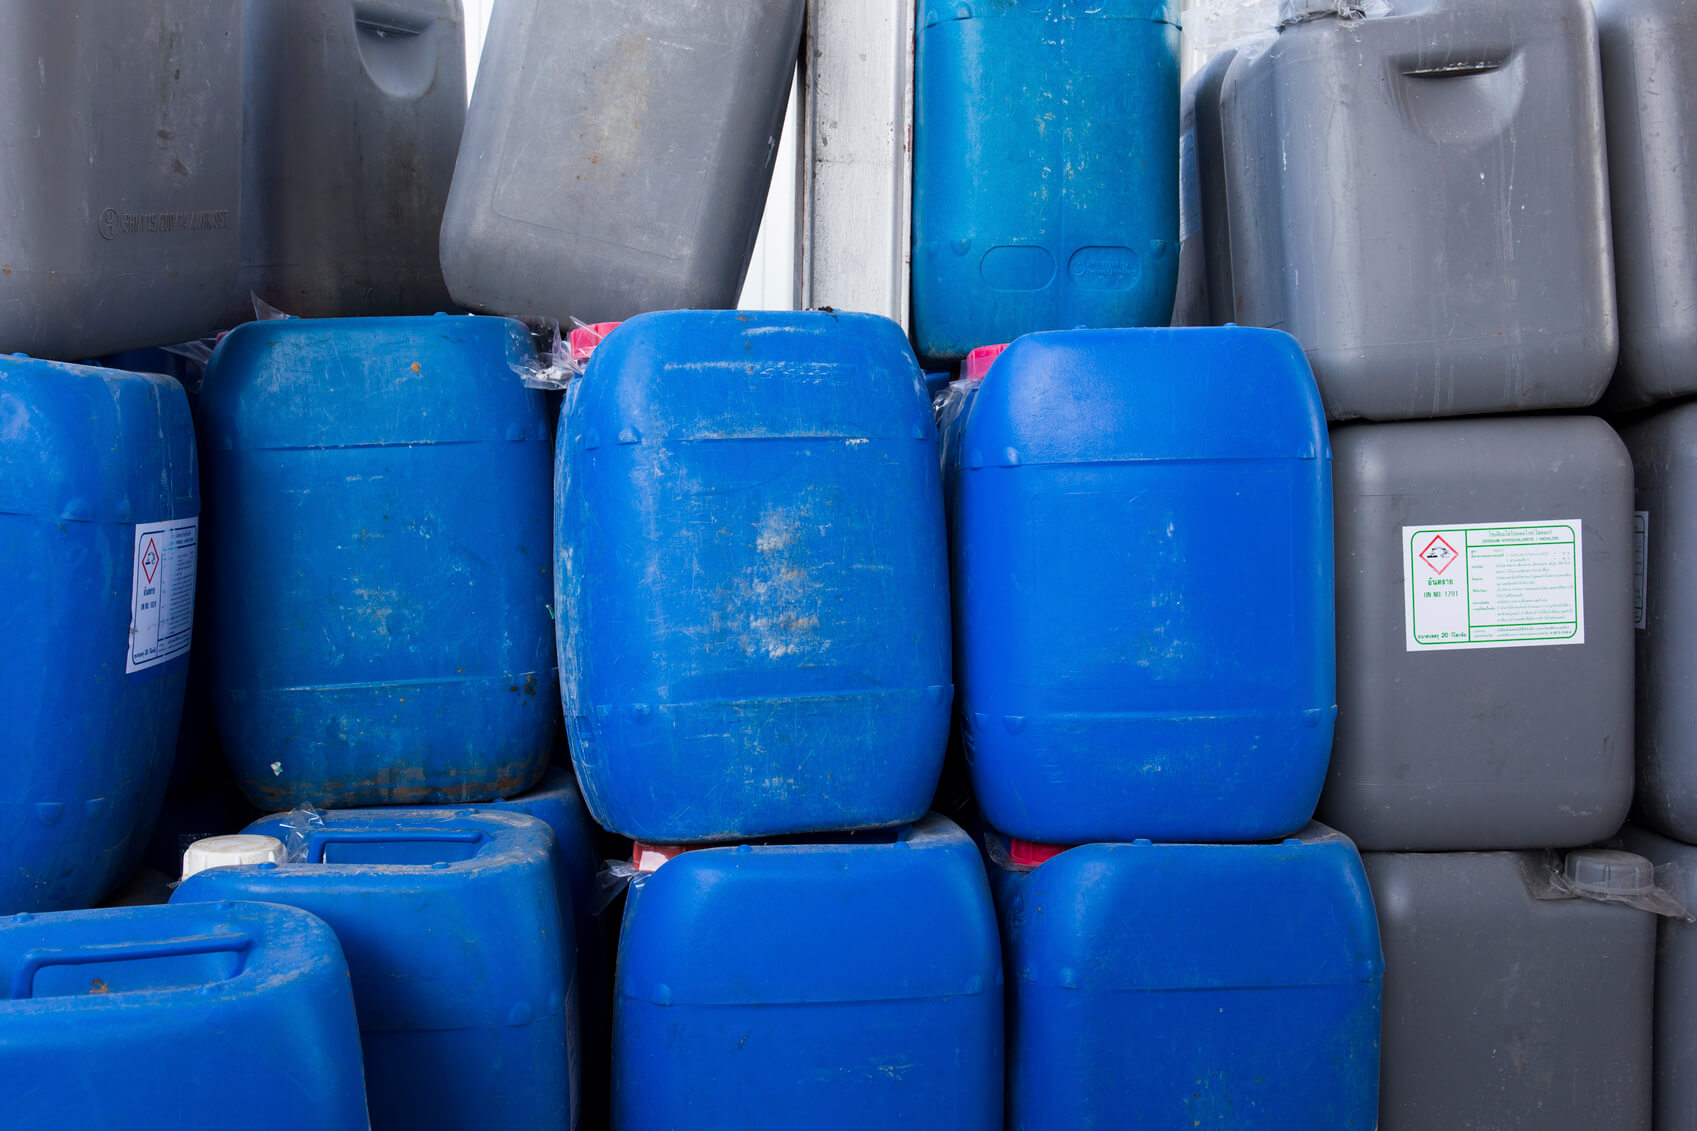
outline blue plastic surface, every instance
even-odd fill
[[[1262,840],[1294,833],[1311,820],[1326,772],[1336,715],[1330,450],[1318,393],[1298,343],[1276,330],[1218,329],[1078,331],[1033,335],[1015,342],[994,362],[960,424],[952,517],[957,670],[966,751],[984,818],[1008,835],[1059,845],[1153,837],[1173,841]]]
[[[5,1125],[18,1128],[121,1129],[125,1131],[361,1131],[368,1127],[355,1012],[344,957],[336,936],[320,919],[292,908],[250,903],[218,903],[17,916],[0,921],[0,1082]]]
[[[550,439],[541,392],[525,388],[511,367],[535,360],[524,326],[504,319],[438,316],[413,319],[283,320],[243,324],[222,340],[206,372],[200,409],[207,489],[207,564],[213,704],[221,744],[243,790],[263,808],[481,801],[523,790],[541,778],[555,732],[555,675],[550,624]]]
[[[169,789],[174,792],[187,786],[201,776],[217,752],[207,687],[206,649],[191,649],[182,718],[179,727]],[[106,356],[85,364],[140,373],[163,374],[174,378],[183,386],[192,414],[197,403],[204,365],[191,362],[189,358],[161,347],[126,351]],[[199,609],[204,593],[197,589],[196,621],[200,623]]]
[[[1042,330],[1168,324],[1174,305],[1178,267],[1179,33],[1175,0],[999,0],[944,4],[919,4],[915,100],[912,307],[916,348],[927,359],[961,358],[974,348]]]
[[[1136,1126],[1244,1131],[1372,1131],[1377,1115],[1381,996],[1384,965],[1372,899],[1360,858],[1349,838],[1313,823],[1297,837],[1275,844],[1094,844],[1070,849],[1028,872],[991,864],[1010,980],[1008,1040],[1008,1129]]]
[[[183,703],[188,652],[127,674],[137,560],[137,525],[191,518],[200,513],[195,441],[182,386],[172,379],[9,356],[0,358],[0,557],[13,584],[0,661],[0,913],[91,906],[121,876],[130,848],[145,841],[168,783]]]
[[[937,783],[951,706],[947,568],[934,426],[917,363],[896,324],[874,316],[830,313],[674,312],[641,316],[610,332],[568,394],[558,447],[556,539],[561,683],[574,763],[590,810],[606,828],[648,842],[679,843],[894,825],[923,815]]]
[[[953,824],[933,815],[910,827],[863,836],[858,842],[724,847],[685,852],[646,877],[628,897],[618,962],[614,1052],[614,1127],[627,1131],[690,1128],[694,1131],[861,1131],[868,1128],[924,1128],[928,1131],[993,1131],[1002,1127],[1003,1003],[1001,954],[984,870],[971,840]]]
[[[425,811],[326,811],[303,845],[304,862],[215,868],[192,875],[173,894],[172,903],[242,899],[288,904],[313,912],[334,927],[346,953],[359,1019],[373,1128],[381,1129],[478,1128],[484,1131],[574,1127],[577,1026],[573,941],[561,931],[553,835],[543,823],[526,815],[482,810]],[[246,831],[288,840],[285,814],[253,823]]]
[[[587,810],[570,764],[551,765],[539,785],[511,798],[488,803],[487,808],[525,813],[542,821],[553,831],[559,856],[560,901],[575,939],[578,995],[582,1038],[580,1104],[584,1126],[594,1128],[604,1121],[608,1084],[608,1053],[611,1037],[612,974],[608,945],[607,917],[599,913],[601,898],[597,879],[605,857],[601,844],[603,834]]]

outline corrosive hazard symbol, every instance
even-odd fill
[[[154,539],[150,537],[147,542],[141,563],[147,583],[152,584],[159,562],[159,556]]]
[[[1449,543],[1441,536],[1435,536],[1421,552],[1420,556],[1436,574],[1442,575],[1459,555]]]

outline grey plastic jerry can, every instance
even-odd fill
[[[1687,571],[1697,556],[1697,402],[1684,402],[1638,420],[1621,430],[1635,470],[1633,617],[1636,651],[1637,819],[1653,829],[1687,842],[1697,842],[1697,592]]]
[[[1370,850],[1450,851],[1582,845],[1614,834],[1625,818],[1633,791],[1632,550],[1632,470],[1625,447],[1609,425],[1596,418],[1549,416],[1349,425],[1333,429],[1339,710],[1335,745],[1317,817]]]
[[[1615,364],[1618,341],[1595,20],[1589,0],[1390,0],[1389,14],[1364,18],[1327,14],[1286,25],[1262,53],[1239,52],[1220,89],[1223,160],[1230,233],[1210,254],[1230,254],[1232,320],[1289,331],[1304,345],[1331,418],[1395,420],[1589,405],[1601,395]]]
[[[442,229],[441,262],[452,295],[476,311],[588,322],[618,321],[656,309],[734,307],[744,280],[765,202],[799,47],[805,0],[694,0],[684,4],[636,0],[507,0],[494,8]]]
[[[1385,961],[1379,1131],[1456,1131],[1461,1128],[1535,1128],[1539,1131],[1650,1131],[1651,1047],[1656,914],[1618,899],[1650,883],[1650,862],[1625,852],[1578,850],[1554,861],[1539,853],[1365,853],[1363,859],[1377,909]]]
[[[285,313],[308,317],[432,314],[452,307],[439,265],[439,233],[466,113],[464,19],[460,0],[247,0],[244,186],[243,272],[227,321],[252,318],[250,290]]]
[[[1677,916],[1664,916],[1659,921],[1655,976],[1654,1097],[1655,1122],[1659,1131],[1692,1131],[1697,1128],[1697,924]],[[1690,909],[1697,904],[1697,848],[1629,824],[1620,835],[1624,849],[1647,859],[1659,869],[1674,864],[1664,882]]]
[[[1687,0],[1597,0],[1597,15],[1600,35],[1621,336],[1620,364],[1604,404],[1624,409],[1697,392],[1697,244],[1692,237],[1695,175],[1688,141],[1697,129],[1697,4]]]
[[[116,4],[106,0],[54,0],[0,5],[0,261],[0,351],[69,360],[182,341],[213,331],[236,281],[241,224],[242,50],[243,5],[225,0],[157,0],[148,4]]]

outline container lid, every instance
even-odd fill
[[[186,879],[198,873],[211,868],[257,864],[267,862],[280,863],[285,861],[286,853],[282,841],[272,836],[251,834],[240,834],[205,838],[192,843],[184,854],[182,878]]]
[[[987,373],[996,359],[1007,348],[1008,343],[996,345],[984,346],[971,351],[963,361],[960,373],[960,380],[981,380]]]
[[[1563,871],[1565,879],[1582,891],[1603,894],[1629,895],[1650,890],[1654,885],[1654,866],[1646,858],[1621,850],[1587,849],[1569,852],[1566,856]]]
[[[633,843],[632,862],[639,872],[648,873],[654,872],[663,864],[689,850],[687,846],[675,845],[652,845],[638,841]]]
[[[571,330],[568,336],[569,355],[573,361],[585,362],[592,356],[596,348],[612,330],[619,326],[621,322],[604,322],[586,326],[580,326]]]
[[[1016,838],[1009,838],[1009,858],[1014,865],[1024,867],[1037,867],[1067,850],[1067,846],[1060,846],[1036,843]]]

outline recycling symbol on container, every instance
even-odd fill
[[[151,585],[160,559],[153,539],[149,538],[141,563],[147,583]]]
[[[1433,538],[1421,552],[1420,556],[1436,574],[1442,575],[1459,556],[1452,546],[1440,535]]]

